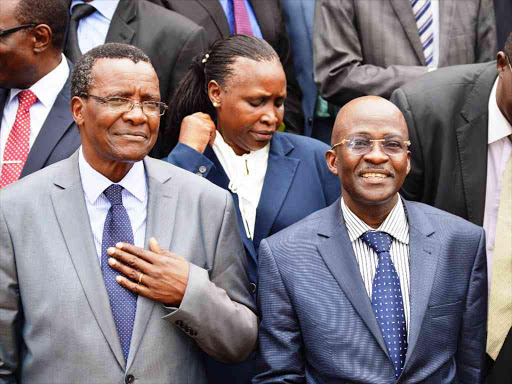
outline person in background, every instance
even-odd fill
[[[0,175],[0,188],[1,188],[46,166],[68,157],[80,146],[80,136],[70,110],[70,87],[72,66],[62,54],[65,35],[69,19],[65,2],[58,0],[13,0],[0,2]]]
[[[295,75],[291,46],[283,19],[279,0],[149,0],[185,16],[204,28],[207,32],[208,46],[211,47],[216,40],[235,34],[248,34],[266,40],[277,52],[285,70],[287,82],[287,99],[285,105],[284,125],[287,132],[303,134],[304,118],[301,106],[302,94]]]
[[[171,105],[171,120],[181,125],[179,143],[169,155],[168,161],[203,177],[215,184],[231,192],[237,211],[240,234],[246,249],[249,266],[249,277],[255,294],[257,281],[257,252],[262,239],[287,227],[311,213],[332,203],[340,195],[340,185],[336,177],[329,172],[324,160],[328,148],[325,144],[313,139],[297,135],[276,132],[283,118],[286,95],[286,77],[278,55],[268,43],[261,39],[245,35],[237,35],[217,41],[207,55],[198,57],[176,93]],[[254,361],[250,360],[242,367],[211,367],[209,374],[211,383],[248,383],[254,374]]]
[[[461,218],[426,205],[405,200],[398,193],[410,169],[410,157],[407,127],[402,113],[390,102],[380,97],[369,96],[350,101],[337,115],[332,138],[333,145],[326,158],[330,170],[340,178],[343,195],[334,203],[260,243],[258,304],[261,314],[259,341],[261,360],[260,371],[252,384],[289,383],[349,383],[360,384],[405,383],[444,384],[467,383],[481,384],[484,379],[487,301],[485,238],[483,229]]]
[[[363,95],[376,95],[389,98],[393,91],[407,82],[437,68],[454,65],[492,61],[496,53],[496,28],[492,0],[387,0],[383,1],[367,0],[348,1],[332,0],[317,0],[315,4],[315,32],[313,40],[315,76],[321,95],[331,103],[341,106],[350,100]]]
[[[314,29],[313,25],[315,0],[281,0],[281,4],[283,15],[293,52],[293,58],[298,82],[301,88],[302,94],[302,107],[304,115],[304,135],[316,138],[328,144],[330,143],[331,134],[335,116],[334,108],[327,103],[319,94],[313,76],[313,41],[312,43]]]
[[[488,384],[512,383],[512,257],[512,71],[510,64],[512,56],[512,34],[510,34],[503,51],[497,53],[497,61],[483,64],[478,64],[441,69],[405,85],[393,93],[391,99],[405,115],[412,144],[411,172],[405,182],[401,193],[408,199],[422,202],[455,214],[483,227],[486,232],[486,245],[489,282],[489,312],[487,345],[489,377]]]
[[[256,346],[258,322],[246,274],[247,261],[236,225],[236,215],[229,193],[202,179],[164,162],[147,156],[157,138],[160,118],[167,106],[160,101],[158,77],[148,57],[140,49],[126,44],[111,43],[93,48],[78,60],[74,69],[71,88],[73,116],[80,130],[83,145],[72,156],[0,190],[0,383],[43,383],[66,384],[87,381],[93,383],[206,383],[203,351],[222,361],[230,362],[244,360]]]
[[[139,48],[149,56],[159,77],[162,100],[169,102],[180,81],[183,77],[196,54],[205,50],[207,46],[205,30],[190,20],[176,13],[165,10],[145,0],[70,0],[71,19],[64,52],[71,61],[75,62],[82,54],[95,47],[105,43],[114,42],[130,44]],[[155,145],[149,155],[159,159],[166,156],[176,143],[177,139],[168,131],[166,118],[162,117],[159,136]]]

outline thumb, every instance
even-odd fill
[[[149,240],[149,246],[150,250],[156,253],[161,254],[162,254],[162,250],[157,241],[154,237],[151,237]]]

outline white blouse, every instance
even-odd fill
[[[221,134],[217,131],[213,146],[213,150],[227,175],[230,181],[228,188],[233,193],[238,194],[239,206],[247,237],[253,240],[257,206],[259,202],[262,190],[268,162],[270,142],[262,149],[238,156],[228,144],[224,140]]]

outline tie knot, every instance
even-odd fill
[[[92,5],[86,4],[78,4],[72,8],[72,12],[71,19],[77,21],[90,15],[97,10]]]
[[[30,90],[25,90],[20,92],[17,96],[18,96],[19,106],[27,110],[37,101],[37,96]]]
[[[122,199],[122,193],[123,187],[120,185],[116,184],[112,184],[103,192],[106,197],[112,205],[121,205],[123,204]]]
[[[392,242],[392,236],[384,232],[374,231],[375,232],[367,232],[361,235],[362,240],[372,249],[379,255],[380,253],[385,252],[389,252]]]

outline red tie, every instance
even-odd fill
[[[254,35],[250,22],[246,6],[244,0],[233,0],[234,11],[235,27],[235,34],[239,34]]]
[[[30,127],[30,108],[37,100],[37,96],[30,90],[20,91],[18,95],[19,104],[14,124],[11,130],[4,150],[3,159],[2,172],[0,180],[0,189],[18,180],[23,168],[29,153]]]

